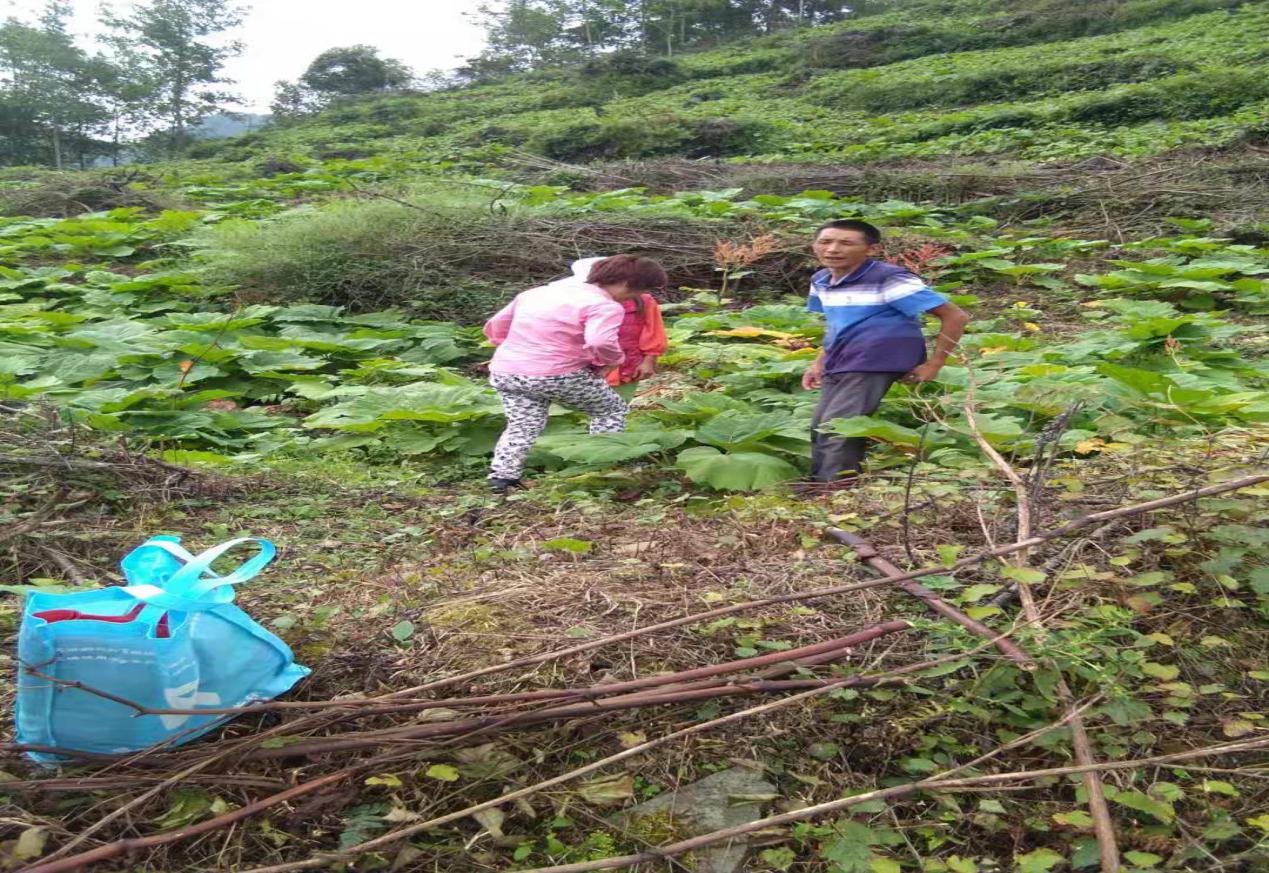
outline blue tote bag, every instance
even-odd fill
[[[33,593],[27,597],[18,641],[19,673],[15,712],[18,743],[105,754],[135,752],[161,743],[178,744],[197,738],[228,718],[224,715],[139,715],[133,708],[73,686],[76,682],[152,709],[188,709],[233,707],[270,699],[285,692],[310,671],[296,662],[288,646],[233,604],[235,585],[248,581],[272,561],[277,551],[270,541],[251,538],[234,539],[194,556],[181,546],[178,537],[155,536],[131,552],[120,562],[128,585],[67,594]],[[247,542],[257,544],[260,550],[231,573],[221,576],[210,570],[213,561]],[[49,751],[29,755],[42,763],[56,763],[64,759]]]

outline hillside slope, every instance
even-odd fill
[[[234,160],[273,155],[300,157],[391,155],[399,158],[483,166],[517,149],[569,162],[668,155],[853,162],[898,157],[1009,155],[1042,162],[1099,155],[1148,156],[1187,144],[1218,145],[1251,135],[1269,112],[1269,84],[1260,72],[1269,55],[1269,3],[1232,0],[1101,0],[1073,5],[1049,2],[1009,3],[963,0],[953,3],[908,2],[833,26],[794,31],[672,59],[600,57],[578,68],[529,74],[486,85],[338,105],[309,122],[199,149],[201,154]]]

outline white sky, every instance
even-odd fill
[[[484,44],[483,33],[464,13],[474,11],[480,0],[254,0],[243,26],[230,34],[246,45],[243,53],[226,64],[225,74],[238,83],[232,88],[245,100],[239,111],[267,112],[276,80],[297,78],[316,55],[328,48],[362,43],[378,47],[383,56],[399,59],[421,74],[433,69],[453,69],[464,59],[479,53]],[[100,0],[72,0],[76,13],[75,28],[88,48],[99,29],[96,23]],[[44,5],[43,0],[0,0],[0,16],[33,17]],[[116,0],[111,5],[118,13],[128,9],[132,0]]]

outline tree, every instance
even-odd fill
[[[381,58],[377,49],[367,45],[355,45],[350,47],[328,49],[315,58],[300,78],[300,84],[320,97],[328,99],[401,89],[409,86],[413,80],[413,72],[398,60]]]
[[[274,97],[270,105],[270,113],[276,123],[288,123],[302,118],[321,108],[313,93],[298,83],[286,80],[280,80],[275,83]]]
[[[107,67],[104,59],[90,57],[75,44],[65,26],[71,10],[67,3],[49,0],[36,26],[11,18],[0,25],[0,80],[3,84],[3,117],[7,133],[14,138],[6,150],[10,161],[48,162],[61,169],[68,154],[78,154],[81,164],[95,133],[99,131],[108,116],[98,101]]]
[[[282,80],[275,83],[275,95],[270,109],[275,119],[285,123],[316,112],[338,99],[405,89],[415,85],[415,75],[411,69],[398,60],[380,57],[378,49],[367,45],[357,45],[349,47],[327,49],[315,58],[297,82]]]
[[[484,4],[475,15],[486,30],[489,48],[478,58],[472,59],[460,73],[470,79],[492,79],[506,71],[519,71],[574,62],[618,49],[671,56],[679,52],[793,26],[826,23],[851,14],[853,0],[510,0],[496,9]]]
[[[142,132],[154,117],[150,100],[157,89],[145,71],[132,65],[120,64],[99,55],[93,62],[99,66],[96,77],[99,87],[99,103],[106,114],[112,162],[117,166],[124,147],[125,134]]]
[[[241,51],[241,44],[235,41],[217,45],[207,39],[238,26],[245,11],[228,0],[148,0],[126,17],[105,16],[105,22],[114,32],[113,42],[119,54],[128,56],[148,84],[155,114],[169,127],[171,148],[179,152],[188,142],[188,127],[235,99],[229,94],[209,87],[229,83],[220,75],[224,62]]]
[[[486,28],[489,47],[481,57],[468,62],[468,68],[477,69],[519,71],[576,60],[579,54],[569,27],[572,4],[569,0],[509,0],[502,9],[483,4],[479,7],[475,17]]]

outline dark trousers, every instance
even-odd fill
[[[824,375],[821,398],[812,421],[812,461],[811,478],[817,481],[830,482],[855,475],[860,472],[867,448],[867,440],[863,438],[850,438],[819,432],[818,428],[836,418],[847,418],[875,413],[892,384],[905,374],[900,372],[849,372]]]

